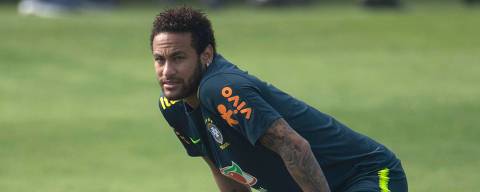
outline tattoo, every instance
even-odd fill
[[[286,167],[291,175],[303,190],[304,191],[330,191],[327,182],[319,165],[307,141],[290,127],[286,121],[281,119],[275,121],[262,137],[260,140],[261,144],[280,155]]]

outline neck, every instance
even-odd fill
[[[200,104],[199,99],[198,99],[196,94],[193,94],[183,99],[192,109],[196,109],[199,105]],[[211,61],[206,63],[206,64],[201,66],[201,76],[203,76],[203,75],[207,69],[210,64],[213,63],[214,57],[215,57],[214,55]]]
[[[184,100],[191,108],[196,109],[199,105],[199,101],[196,95],[194,94],[193,94],[190,96],[185,98]]]

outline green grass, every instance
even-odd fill
[[[410,191],[432,192],[475,191],[479,189],[480,143],[480,119],[480,41],[479,8],[465,8],[456,2],[438,4],[414,4],[402,11],[369,11],[353,6],[325,5],[288,9],[251,9],[245,7],[209,12],[215,28],[219,51],[236,64],[323,111],[333,115],[353,128],[376,139],[393,149],[401,159],[408,175]],[[0,192],[75,192],[186,191],[204,192],[217,191],[207,167],[201,159],[189,158],[157,110],[156,101],[159,90],[155,80],[149,49],[148,37],[152,18],[161,9],[147,8],[122,9],[108,13],[87,13],[52,19],[17,16],[14,7],[0,7]]]

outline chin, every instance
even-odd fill
[[[183,99],[180,95],[170,94],[164,92],[164,97],[168,99],[169,100],[173,100],[171,101],[176,100]]]
[[[181,93],[177,93],[169,91],[163,91],[164,95],[164,97],[168,99],[169,100],[179,100],[185,98],[185,96]]]
[[[171,101],[177,100],[184,99],[190,96],[192,94],[196,92],[194,91],[189,89],[179,88],[173,89],[169,89],[165,90],[162,86],[162,91],[164,95],[164,97],[168,99],[169,100],[173,100]]]

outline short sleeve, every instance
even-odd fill
[[[255,145],[258,140],[272,124],[276,120],[282,117],[268,102],[261,93],[261,91],[254,80],[248,79],[240,74],[218,74],[204,81],[200,86],[199,95],[202,106],[207,109],[210,113],[216,115],[226,123],[230,127],[242,134],[252,145]]]
[[[164,97],[160,97],[159,102],[159,107],[161,112],[165,119],[172,128],[175,134],[178,138],[184,147],[188,155],[194,157],[202,156],[206,156],[205,144],[201,138],[201,135],[196,128],[194,123],[191,123],[188,117],[185,112],[185,108],[182,101],[170,101]]]

